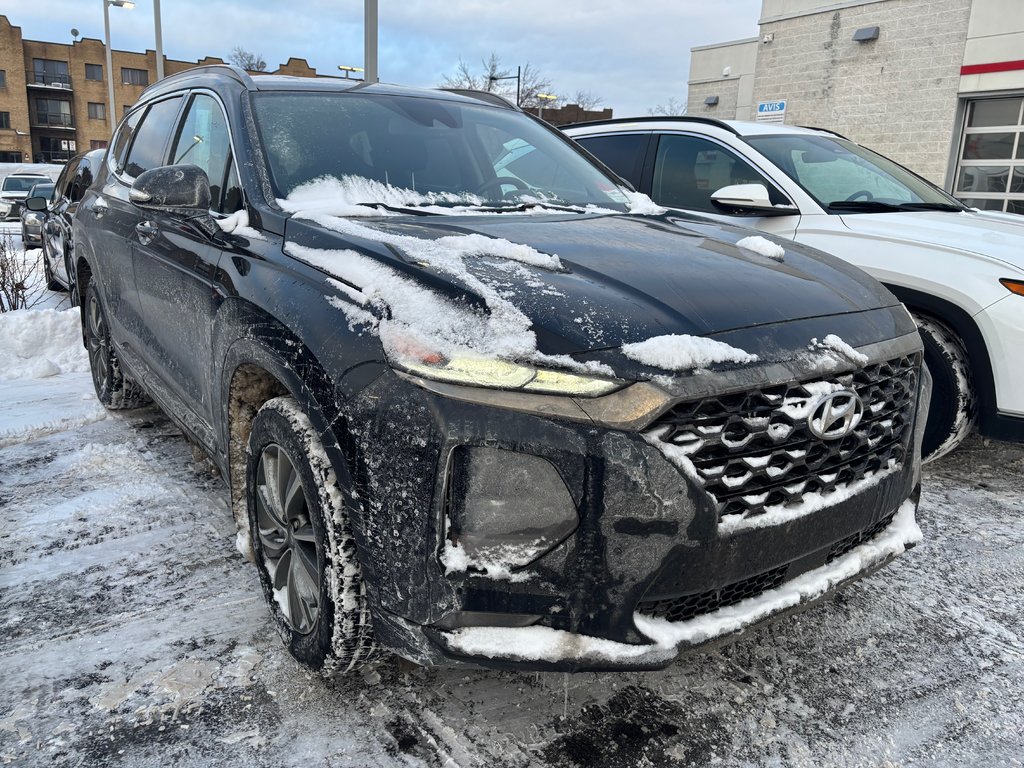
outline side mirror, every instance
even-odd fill
[[[26,199],[24,205],[29,211],[42,212],[47,210],[47,198],[37,196]]]
[[[734,213],[740,215],[751,215],[768,216],[791,215],[798,213],[798,209],[793,205],[776,206],[771,202],[768,190],[763,184],[742,184],[740,185],[730,185],[719,189],[711,195],[712,202],[718,207],[729,213]]]
[[[133,183],[129,193],[129,201],[142,208],[163,210],[174,213],[191,216],[208,214],[211,202],[211,193],[209,180],[205,171],[194,165],[173,165],[159,167],[143,172]]]

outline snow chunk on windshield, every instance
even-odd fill
[[[451,205],[480,206],[485,201],[473,194],[433,193],[422,193],[354,175],[346,175],[340,179],[330,176],[321,177],[305,183],[292,190],[288,197],[277,201],[281,208],[291,213],[316,214],[325,214],[333,216],[379,216],[383,212],[370,206],[378,204],[400,207],[415,207],[430,211],[430,207],[445,204]]]
[[[666,213],[667,209],[656,204],[650,197],[643,193],[630,191],[622,188],[621,192],[626,198],[630,214],[639,215],[660,215]]]
[[[861,366],[866,365],[868,361],[868,357],[858,351],[835,334],[828,334],[820,341],[816,338],[812,338],[809,349],[813,351],[824,350],[831,352],[836,353]]]
[[[757,361],[758,357],[730,345],[710,339],[688,335],[666,335],[652,338],[642,342],[622,345],[622,350],[625,356],[641,363],[666,370],[681,371],[702,368],[714,363],[730,362],[743,364]]]
[[[782,261],[785,255],[785,249],[780,245],[760,236],[748,236],[736,242],[737,246],[775,260]]]

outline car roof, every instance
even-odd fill
[[[580,123],[562,126],[561,129],[571,134],[620,132],[640,130],[651,131],[678,130],[684,128],[702,127],[720,130],[738,136],[807,134],[805,135],[839,135],[825,129],[780,124],[762,123],[748,121],[724,120],[699,116],[650,116],[648,117],[620,118]]]
[[[202,87],[241,88],[255,92],[273,92],[277,91],[338,93],[356,91],[374,94],[410,96],[460,102],[483,103],[514,110],[519,108],[502,99],[500,104],[492,95],[467,91],[456,91],[410,87],[327,76],[305,77],[283,75],[251,74],[237,67],[226,65],[209,65],[189,69],[166,78],[146,89],[140,97],[140,102],[165,94],[189,88]]]
[[[50,177],[46,174],[35,172],[16,172],[8,175],[6,178],[10,178],[14,177],[21,178],[38,178],[49,179]]]

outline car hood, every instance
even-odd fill
[[[942,249],[962,251],[1005,263],[1019,269],[1024,269],[1024,216],[971,210],[962,212],[922,211],[845,215],[841,217],[845,227],[859,235],[893,241],[927,245]]]
[[[840,261],[787,240],[772,240],[786,248],[781,261],[738,246],[737,241],[756,235],[753,231],[700,219],[614,215],[503,215],[374,218],[358,220],[359,236],[354,236],[349,223],[334,232],[329,220],[290,219],[285,232],[286,243],[336,252],[329,258],[344,259],[344,250],[367,254],[440,294],[483,307],[488,303],[479,284],[493,288],[531,320],[540,353],[556,355],[608,349],[668,334],[710,336],[763,327],[764,332],[744,334],[753,354],[773,357],[791,352],[778,346],[778,327],[812,318],[845,317],[843,328],[857,328],[856,314],[875,309],[896,306],[893,316],[905,314],[892,294],[864,273]],[[479,253],[463,259],[466,274],[461,275],[417,256],[420,242],[465,236],[510,241],[558,258],[558,268],[548,269]],[[874,343],[907,331],[894,328],[865,330],[864,338],[846,339],[853,344]],[[359,279],[319,257],[313,264],[362,290]],[[830,322],[801,324],[804,329],[820,327],[821,337],[834,331]],[[805,348],[810,339],[800,335],[800,345]]]

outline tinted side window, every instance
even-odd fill
[[[115,140],[111,152],[117,172],[123,171],[126,154],[139,122],[144,111],[140,109],[128,117],[126,121],[122,124]]]
[[[217,101],[208,95],[198,94],[193,97],[175,143],[171,156],[171,164],[190,164],[198,166],[206,172],[211,186],[211,204],[215,210],[223,210],[225,183],[231,161],[231,154],[228,127],[222,111]],[[230,212],[238,208],[233,208],[224,212]]]
[[[720,212],[711,202],[711,195],[722,187],[740,184],[763,184],[768,190],[773,203],[787,202],[763,176],[739,156],[718,144],[699,137],[676,135],[662,135],[659,140],[651,197],[661,205],[705,212]]]
[[[581,138],[577,140],[582,146],[594,155],[618,175],[632,183],[635,187],[639,187],[645,148],[648,142],[649,134],[617,134],[617,135]]]
[[[71,189],[71,193],[70,198],[71,202],[79,202],[85,193],[92,184],[93,178],[91,163],[87,160],[83,159],[77,170]]]
[[[70,197],[70,188],[73,182],[78,163],[73,159],[64,167],[55,184],[54,201],[58,200],[63,197]]]
[[[167,143],[180,105],[181,98],[172,98],[153,104],[146,113],[145,117],[137,130],[124,167],[124,172],[134,178],[146,171],[165,164]]]

